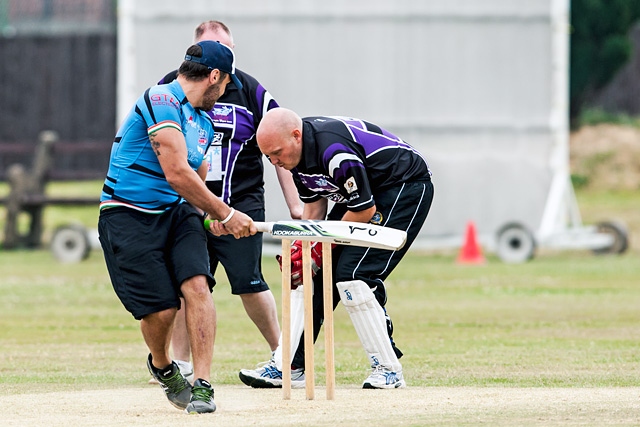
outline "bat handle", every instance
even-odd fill
[[[254,221],[254,223],[256,227],[258,232],[269,233],[271,232],[273,226],[273,222],[264,222]]]
[[[256,221],[254,223],[256,227],[258,232],[263,232],[270,233],[272,229],[273,223],[274,222],[260,222]],[[206,218],[203,223],[205,230],[209,230],[212,222],[217,221],[217,220]]]

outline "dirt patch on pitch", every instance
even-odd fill
[[[159,388],[151,387],[0,396],[2,426],[44,425],[49,426],[176,426],[209,424],[219,426],[327,426],[470,425],[482,424],[511,426],[622,425],[636,425],[640,418],[640,388],[572,388],[568,389],[518,388],[477,388],[459,387],[410,388],[399,390],[367,390],[338,387],[335,401],[326,401],[323,388],[316,389],[316,400],[307,401],[303,390],[294,390],[292,400],[282,401],[281,390],[259,390],[238,386],[216,386],[216,402],[219,408],[214,414],[191,416],[184,414],[170,406]]]

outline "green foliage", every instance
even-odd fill
[[[570,98],[572,123],[578,117],[584,101],[589,94],[608,83],[615,74],[629,59],[631,51],[631,43],[627,35],[630,28],[640,17],[640,7],[636,1],[622,0],[572,0],[571,5],[571,20],[572,28],[571,37]]]
[[[636,127],[640,127],[640,118],[624,113],[614,113],[608,112],[600,108],[586,108],[581,111],[578,122],[579,126],[584,126],[595,125],[603,123],[617,124],[627,126]]]
[[[571,174],[570,176],[572,184],[575,189],[579,189],[587,187],[589,183],[589,178],[587,175],[581,174]]]

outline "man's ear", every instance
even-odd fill
[[[209,83],[212,84],[213,84],[219,81],[220,79],[220,71],[217,69],[213,69],[210,74],[209,77]]]

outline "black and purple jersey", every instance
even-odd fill
[[[214,139],[205,156],[209,164],[206,182],[208,188],[226,203],[242,211],[257,209],[264,209],[264,169],[262,155],[256,143],[255,132],[264,114],[269,110],[279,106],[270,94],[255,78],[236,68],[236,74],[244,88],[239,91],[234,84],[228,84],[223,95],[208,114],[214,123],[215,133]],[[158,84],[169,83],[176,78],[177,71],[173,71],[164,77]]]
[[[374,124],[356,118],[319,116],[303,118],[303,151],[301,160],[292,173],[302,201],[308,203],[316,201],[323,197],[337,203],[345,203],[348,209],[354,211],[362,211],[375,205],[375,195],[395,186],[410,182],[431,180],[431,174],[427,162],[419,152],[396,136]]]

